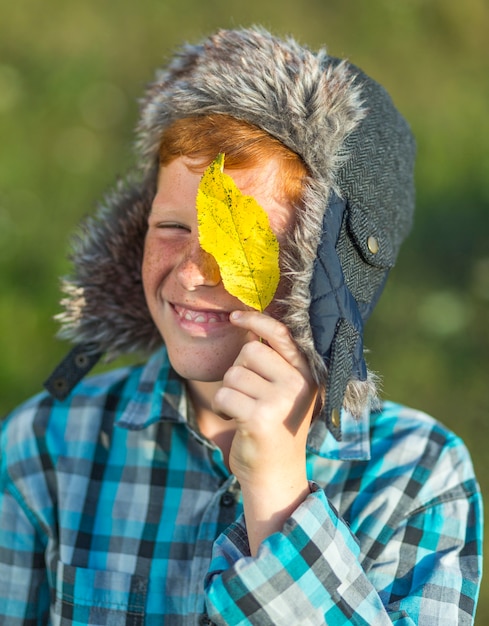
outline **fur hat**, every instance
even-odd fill
[[[158,71],[144,98],[137,130],[138,170],[118,185],[93,218],[88,219],[76,239],[73,254],[74,274],[64,281],[64,312],[57,317],[63,324],[59,335],[85,347],[75,349],[80,362],[72,382],[90,367],[94,353],[105,353],[109,358],[123,353],[154,350],[162,341],[146,305],[140,276],[147,216],[155,192],[161,132],[177,118],[212,113],[227,114],[259,126],[302,157],[310,173],[304,192],[304,200],[283,264],[290,281],[290,293],[283,299],[284,320],[301,350],[307,356],[315,379],[326,390],[322,424],[339,439],[341,435],[340,410],[342,405],[354,415],[361,414],[373,391],[363,356],[363,324],[373,309],[411,223],[414,204],[413,170],[415,149],[410,129],[382,87],[349,62],[330,57],[324,49],[314,53],[292,39],[280,40],[261,28],[219,31],[199,45],[185,45],[163,70]],[[68,391],[62,386],[58,381],[58,396]]]

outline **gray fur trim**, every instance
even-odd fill
[[[162,133],[165,127],[175,119],[212,112],[226,114],[246,120],[268,132],[302,157],[309,168],[314,179],[322,179],[332,187],[339,164],[346,156],[342,151],[345,139],[364,115],[361,98],[361,86],[353,84],[355,77],[347,63],[331,59],[323,48],[314,54],[291,39],[284,41],[278,39],[261,29],[239,31],[219,31],[200,46],[185,46],[166,69],[157,73],[156,80],[150,87],[143,105],[138,130],[138,145],[143,163],[151,168],[157,157]]]
[[[115,190],[100,207],[96,216],[88,219],[73,239],[73,251],[71,257],[74,267],[74,274],[61,282],[65,296],[61,303],[65,310],[55,317],[62,324],[58,337],[78,343],[96,344],[99,350],[106,353],[106,358],[110,359],[121,354],[141,351],[149,352],[161,344],[161,338],[152,320],[147,307],[142,284],[141,271],[144,241],[147,225],[147,217],[154,194],[154,183],[120,182]]]

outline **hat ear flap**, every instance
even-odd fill
[[[86,219],[74,241],[71,256],[74,266],[72,274],[63,281],[64,298],[62,302],[64,311],[55,317],[62,324],[58,336],[78,344],[93,344],[110,359],[123,354],[141,352],[148,353],[161,344],[161,337],[151,317],[145,298],[141,273],[148,216],[156,188],[156,174],[143,180],[131,179],[119,183],[100,206],[96,215]]]
[[[309,311],[309,316],[315,348],[325,363],[327,370],[326,380],[318,381],[326,390],[325,402],[322,413],[333,435],[339,440],[341,436],[340,414],[346,387],[352,377],[362,380],[367,379],[367,370],[363,355],[363,320],[357,303],[346,283],[336,246],[345,216],[348,204],[332,191],[323,218],[323,232],[318,248],[310,285],[311,301]],[[333,419],[333,411],[338,411],[338,416]]]

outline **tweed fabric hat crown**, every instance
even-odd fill
[[[310,174],[304,189],[303,204],[297,212],[297,222],[283,256],[283,274],[289,278],[289,292],[282,301],[283,319],[309,362],[316,381],[326,390],[322,416],[315,427],[318,443],[328,428],[337,439],[341,438],[340,406],[358,415],[367,401],[370,389],[363,353],[363,325],[377,301],[401,243],[410,228],[414,203],[413,169],[415,148],[410,129],[384,89],[352,64],[329,56],[323,48],[315,54],[292,39],[280,40],[261,28],[219,31],[199,45],[183,47],[163,70],[158,71],[143,100],[137,134],[139,169],[109,196],[96,217],[89,219],[74,244],[74,275],[65,280],[61,336],[77,343],[74,353],[49,380],[46,386],[58,396],[66,394],[102,351],[110,356],[137,350],[151,351],[162,341],[146,307],[140,275],[147,216],[156,187],[160,141],[164,129],[176,119],[211,113],[230,115],[259,126],[301,156]]]

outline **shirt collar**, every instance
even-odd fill
[[[160,420],[186,423],[186,400],[183,382],[170,365],[167,355],[166,348],[163,347],[151,357],[143,368],[136,391],[122,413],[116,420],[117,425],[132,430],[140,430]]]
[[[116,421],[117,425],[133,430],[140,430],[160,420],[187,423],[187,403],[185,389],[183,382],[170,365],[165,346],[149,359],[142,371],[137,389],[125,409]],[[370,411],[368,407],[358,419],[343,409],[341,416],[342,441],[336,441],[322,420],[312,425],[308,440],[308,450],[321,457],[336,460],[368,460],[370,456],[369,421]]]

